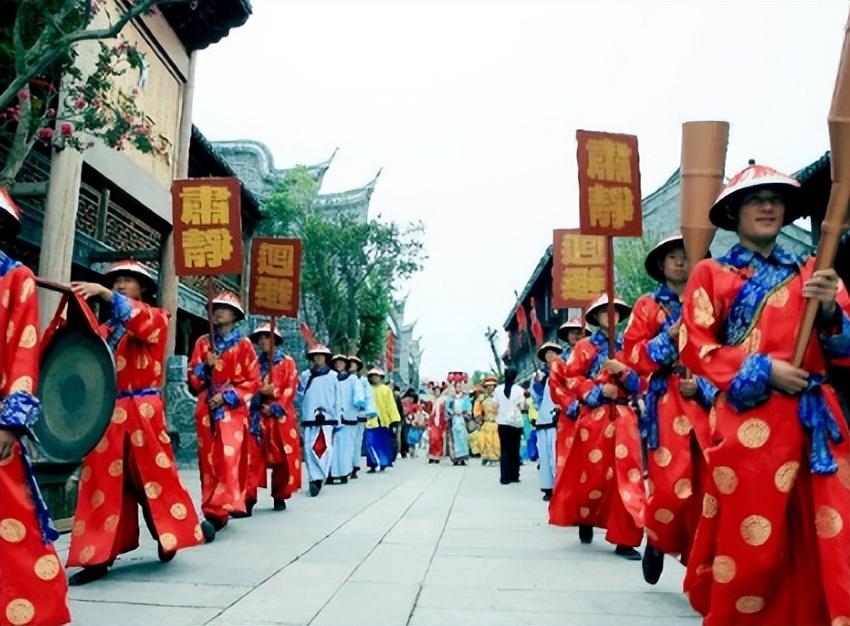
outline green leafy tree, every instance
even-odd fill
[[[376,219],[360,224],[345,216],[328,219],[316,213],[313,206],[319,189],[305,167],[297,167],[264,205],[265,220],[262,229],[264,234],[276,236],[293,235],[300,237],[303,243],[302,282],[302,310],[309,324],[334,347],[342,351],[359,351],[365,360],[377,359],[383,351],[386,332],[385,320],[392,306],[391,295],[398,285],[419,270],[424,259],[424,250],[421,238],[424,229],[420,222],[404,226]]]
[[[621,238],[616,241],[615,258],[616,289],[618,296],[632,306],[639,296],[652,291],[657,287],[656,281],[647,275],[644,266],[644,260],[649,251],[653,248],[658,237],[652,233],[645,233],[644,238]]]
[[[0,166],[0,186],[11,187],[27,156],[37,142],[82,150],[92,145],[95,138],[102,140],[107,146],[120,150],[129,145],[144,153],[165,154],[169,146],[164,137],[155,133],[152,123],[137,106],[138,89],[124,90],[117,87],[116,81],[126,74],[143,72],[145,57],[119,34],[130,21],[155,10],[157,6],[186,0],[139,0],[127,3],[126,10],[118,15],[111,15],[100,0],[19,0],[11,3],[14,17],[11,25],[0,27],[0,85],[5,85],[0,92],[0,136],[8,146]],[[79,63],[79,45],[85,42],[97,43],[97,53],[92,66],[85,72]]]

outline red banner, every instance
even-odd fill
[[[243,259],[241,223],[241,184],[237,178],[201,178],[175,180],[172,186],[172,200],[176,275],[213,275],[241,274]]]
[[[553,244],[553,309],[565,309],[571,307],[584,308],[605,291],[606,262],[605,237],[581,234],[578,229],[559,229],[554,231]]]
[[[255,314],[279,317],[297,317],[300,303],[300,287],[302,244],[301,239],[271,238],[252,238],[249,292],[249,311]]]
[[[579,178],[580,221],[581,231],[584,235],[624,236],[641,237],[642,231],[641,194],[637,136],[578,130],[576,134],[578,145],[577,153]]]

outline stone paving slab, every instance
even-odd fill
[[[76,624],[156,624],[273,625],[403,626],[433,624],[550,624],[696,626],[700,622],[680,592],[684,569],[669,558],[663,578],[655,588],[643,584],[639,564],[618,559],[599,533],[593,546],[581,546],[575,530],[549,527],[533,470],[525,467],[521,485],[499,486],[497,469],[473,464],[468,467],[434,466],[420,459],[402,461],[384,474],[365,475],[345,486],[326,487],[318,498],[295,496],[284,513],[274,513],[265,498],[251,519],[234,521],[209,545],[183,551],[169,564],[158,563],[154,541],[144,535],[140,549],[121,557],[106,579],[71,591],[71,606]],[[184,480],[197,499],[197,471],[184,470]],[[65,536],[58,544],[61,553],[68,550]]]

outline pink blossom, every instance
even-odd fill
[[[99,1],[97,0],[91,0],[90,7],[90,8],[92,15],[97,15],[101,9],[101,5]]]
[[[54,131],[50,128],[41,128],[38,133],[40,139],[45,140],[49,140],[53,137]]]
[[[56,112],[55,109],[51,108],[46,111],[46,117],[51,118],[55,117]]]
[[[74,108],[78,110],[83,109],[86,105],[86,101],[82,98],[78,98],[74,103]]]
[[[74,126],[72,122],[65,121],[60,124],[59,129],[62,136],[66,137],[70,137],[74,131]]]
[[[85,145],[86,148],[89,149],[94,147],[95,145],[96,144],[92,141],[88,141]]]
[[[20,102],[23,102],[27,100],[30,96],[29,89],[27,88],[23,88],[17,93],[17,97]]]

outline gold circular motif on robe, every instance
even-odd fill
[[[765,602],[762,597],[754,596],[743,596],[738,599],[735,605],[738,612],[745,614],[752,614],[760,612],[764,608]]]
[[[289,444],[285,444],[284,447],[284,452],[288,455],[293,453],[293,449],[291,445]]]
[[[591,415],[594,421],[598,421],[605,417],[606,413],[606,410],[603,406],[594,410]]]
[[[630,360],[633,364],[637,364],[638,363],[640,359],[640,355],[639,346],[635,345],[632,350],[630,356]]]
[[[292,428],[289,433],[290,437],[294,439],[295,438],[297,437],[297,433],[295,429],[293,428]]]
[[[588,453],[588,459],[593,463],[597,463],[602,459],[603,455],[602,450],[595,448]]]
[[[581,441],[586,442],[589,438],[589,432],[586,428],[583,428],[579,429],[579,434]]]
[[[109,448],[109,444],[106,434],[100,441],[99,441],[94,450],[99,453],[105,452]]]
[[[789,298],[789,289],[784,285],[770,295],[767,300],[767,305],[774,307],[781,308],[785,306]]]
[[[694,320],[696,324],[704,328],[709,328],[715,323],[714,312],[714,308],[711,300],[707,292],[704,288],[700,287],[693,292],[692,297],[694,312]]]
[[[679,351],[682,352],[687,345],[688,341],[688,332],[686,326],[681,326],[679,334]]]
[[[692,425],[689,419],[686,415],[680,415],[675,417],[672,424],[674,432],[679,435],[683,436],[687,436],[692,429]]]
[[[234,447],[229,445],[224,445],[223,448],[223,452],[224,456],[229,457],[230,457],[234,456],[236,451]]]
[[[146,370],[149,364],[149,360],[148,356],[144,354],[139,354],[136,360],[136,365],[137,369],[142,370]]]
[[[610,480],[612,479],[614,475],[614,471],[613,467],[608,467],[605,478],[607,479],[605,480]]]
[[[139,411],[142,417],[148,419],[152,418],[155,414],[155,408],[149,403],[145,402],[140,404]]]
[[[295,481],[295,477],[290,475],[288,483],[290,485],[294,485]]]
[[[6,518],[0,521],[0,538],[11,543],[17,543],[23,541],[26,535],[26,526],[20,521],[13,518]]]
[[[706,493],[703,499],[703,509],[702,513],[704,518],[712,518],[716,516],[718,511],[718,502],[716,498],[710,494]]]
[[[674,492],[678,498],[683,499],[689,498],[693,494],[693,490],[691,481],[686,478],[682,478],[675,483],[674,488]]]
[[[29,376],[21,376],[15,380],[10,388],[9,394],[21,391],[29,393],[33,393],[33,379]]]
[[[712,477],[720,493],[727,495],[734,493],[737,488],[738,481],[737,476],[733,469],[727,466],[717,466],[712,471]]]
[[[162,371],[162,365],[158,361],[154,363],[154,375],[158,377],[159,376],[161,375]]]
[[[203,537],[203,532],[200,526],[201,525],[196,525],[195,529],[194,530],[194,536],[197,541],[202,541],[204,536]]]
[[[31,622],[35,615],[35,608],[31,601],[24,598],[17,598],[12,600],[6,605],[5,612],[5,616],[9,623],[15,626],[22,626]]]
[[[668,509],[662,508],[656,510],[654,516],[655,520],[659,522],[664,524],[668,524],[673,521],[674,517],[674,513]]]
[[[583,471],[580,476],[579,482],[581,483],[585,483],[586,482],[588,478],[587,473]]]
[[[111,462],[106,471],[110,473],[108,474],[114,478],[120,477],[119,476],[124,473],[124,461],[121,459],[117,459]]]
[[[201,421],[202,425],[206,427],[210,427],[210,419],[209,415],[203,415],[201,419]]]
[[[82,564],[88,564],[95,555],[95,547],[92,545],[88,545],[83,548],[80,553],[79,559]]]
[[[850,490],[850,464],[846,459],[842,458],[838,458],[837,461],[838,469],[837,473],[839,480],[844,487]]]
[[[230,512],[234,510],[233,505],[229,503],[224,503],[226,504],[222,505],[222,509],[225,511]],[[235,499],[238,499],[238,496],[236,496]]]
[[[54,580],[61,570],[61,566],[57,557],[52,554],[46,554],[37,559],[34,565],[34,571],[37,577],[45,581]]]
[[[648,538],[653,541],[657,541],[658,539],[658,535],[651,529],[646,527],[645,531],[647,535]]]
[[[3,292],[2,299],[2,304],[3,308],[8,308],[10,300],[10,292],[11,291],[7,290]]]
[[[116,371],[120,372],[124,370],[125,369],[127,364],[126,359],[126,358],[122,356],[118,356],[116,359]]]
[[[80,480],[83,482],[87,482],[91,479],[92,473],[92,469],[88,466],[84,466],[82,470],[81,469]]]
[[[113,413],[111,420],[113,423],[120,424],[126,422],[128,415],[127,411],[122,407],[116,407]]]
[[[716,431],[717,419],[716,407],[712,406],[709,412],[709,429],[712,434]]]
[[[736,574],[736,564],[733,558],[728,556],[718,555],[714,557],[713,566],[713,577],[716,582],[725,584],[731,582],[734,578]]]
[[[229,423],[231,420],[231,413],[226,410],[224,410],[224,414],[222,420],[220,420],[224,423]]]
[[[104,529],[108,532],[114,532],[117,528],[119,521],[119,516],[115,514],[108,516],[104,523]]]
[[[831,626],[850,626],[850,617],[846,616],[841,616],[834,618],[832,622],[831,621]]]
[[[145,484],[144,488],[146,495],[149,499],[155,499],[159,497],[162,492],[162,488],[160,484],[152,481]]]
[[[590,511],[588,507],[580,507],[579,512],[581,517],[584,518],[588,517],[590,513]]]
[[[640,482],[641,478],[641,473],[639,469],[635,468],[630,468],[627,473],[627,477],[630,482],[636,484]]]
[[[601,499],[603,494],[600,490],[592,490],[588,495],[588,499],[594,500]]]
[[[101,490],[95,490],[92,494],[90,502],[92,507],[96,509],[103,505],[106,498],[105,493]]]
[[[763,446],[767,441],[770,435],[770,427],[764,420],[757,418],[750,418],[742,422],[738,428],[737,435],[741,444],[748,448],[754,449]]]
[[[225,492],[226,488],[224,484],[220,482],[216,485],[216,486],[214,490],[214,495],[217,496],[221,495]]]
[[[34,293],[36,287],[35,282],[32,278],[27,278],[24,282],[21,289],[20,298],[20,302],[22,303],[26,302],[29,297]]]
[[[171,467],[171,462],[168,456],[165,452],[159,452],[155,458],[155,462],[158,467],[162,469],[166,469]]]
[[[145,439],[144,432],[140,429],[136,429],[131,435],[131,443],[136,447],[143,447],[145,443]]]
[[[86,527],[85,520],[76,520],[73,524],[72,531],[72,535],[76,536],[80,536],[85,533]]]
[[[170,513],[172,517],[178,520],[185,520],[188,514],[186,506],[181,503],[176,503],[170,507]]]
[[[244,435],[242,431],[235,431],[233,435],[235,441],[238,442],[242,442],[244,439]]]
[[[34,348],[38,341],[36,329],[34,325],[27,325],[22,332],[19,342],[19,347],[25,349],[29,349]]]
[[[796,461],[789,461],[785,463],[776,471],[774,479],[775,485],[780,492],[789,493],[793,487],[800,467],[800,463]]]
[[[172,551],[176,547],[177,543],[177,539],[175,535],[171,533],[163,533],[159,539],[160,544],[165,551]]]
[[[301,464],[301,460],[297,458],[296,458],[294,463],[296,468],[300,468]]]
[[[740,346],[747,354],[755,354],[761,351],[762,335],[761,330],[754,327],[750,333],[740,345]]]
[[[170,436],[167,433],[166,431],[161,431],[158,437],[161,443],[168,444],[171,442]]]
[[[215,370],[219,372],[223,371],[224,367],[224,361],[220,359],[216,359],[215,364]]]
[[[653,454],[653,458],[656,464],[661,467],[667,467],[671,463],[672,459],[672,454],[670,450],[664,446],[660,446],[655,450]]]
[[[571,436],[566,439],[566,444],[568,448],[571,448],[573,446],[574,442],[574,436]]]
[[[839,512],[829,506],[823,505],[818,508],[815,518],[815,526],[818,537],[828,539],[836,537],[841,531],[843,527],[843,521]]]
[[[648,496],[652,496],[654,494],[655,488],[654,483],[651,478],[647,478],[646,481],[646,491]]]
[[[605,427],[604,433],[604,437],[609,438],[613,438],[616,432],[616,424],[612,422]]]
[[[616,445],[615,450],[615,455],[617,459],[625,459],[628,455],[628,449],[626,445],[621,443]]]
[[[743,539],[748,545],[755,546],[760,546],[767,542],[772,532],[772,525],[768,519],[759,515],[751,515],[744,519],[740,526],[740,532]]]
[[[9,321],[6,332],[6,343],[10,343],[14,334],[15,330],[15,325],[13,321]]]

